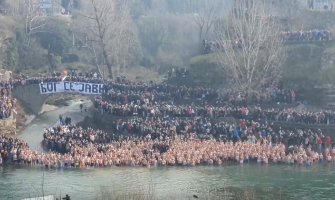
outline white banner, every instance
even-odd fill
[[[40,83],[39,85],[41,94],[48,94],[64,92],[70,92],[77,93],[94,95],[98,95],[102,94],[104,89],[104,85],[102,84],[90,83],[78,82],[64,81],[62,82],[56,82]]]

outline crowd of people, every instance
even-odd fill
[[[1,163],[11,163],[58,168],[69,168],[76,167],[80,168],[93,167],[126,166],[176,166],[214,165],[220,165],[230,163],[247,163],[251,162],[266,163],[281,163],[309,165],[323,161],[335,162],[335,150],[332,146],[331,138],[323,135],[322,131],[300,130],[273,130],[270,126],[266,127],[253,122],[246,122],[242,120],[238,126],[234,126],[225,122],[221,122],[214,125],[218,128],[220,123],[224,134],[230,139],[225,140],[210,138],[200,138],[195,129],[191,131],[186,130],[172,131],[172,135],[167,133],[164,137],[148,137],[149,133],[138,136],[137,130],[134,135],[114,134],[90,128],[84,129],[74,125],[66,125],[45,129],[43,144],[50,152],[42,153],[30,150],[24,141],[4,136],[0,136]],[[289,143],[282,140],[288,139],[293,141]],[[160,130],[158,134],[164,134]]]
[[[284,31],[280,32],[280,36],[283,40],[285,42],[297,42],[318,41],[328,41],[332,40],[332,35],[330,31],[325,29],[315,29],[311,30],[289,31]],[[225,48],[227,48],[223,42],[213,41],[207,40],[203,40],[203,52],[206,54],[219,51],[225,51]],[[238,40],[231,41],[232,48],[235,49],[240,49],[244,46],[241,39],[236,39]]]
[[[90,72],[92,73],[78,73],[74,71],[70,71],[65,73],[55,72],[51,74],[42,74],[38,76],[32,77],[28,77],[24,75],[17,76],[10,81],[10,83],[13,87],[21,85],[26,85],[43,83],[50,82],[71,81],[77,82],[96,83],[103,83],[104,81],[101,76],[96,73]]]
[[[315,112],[290,108],[273,108],[275,107],[266,108],[259,106],[268,103],[276,104],[280,102],[289,104],[296,102],[296,92],[293,90],[277,90],[267,91],[260,95],[250,98],[242,93],[228,93],[222,94],[215,90],[203,88],[197,88],[179,87],[162,84],[161,85],[153,84],[133,84],[130,82],[111,82],[106,84],[106,94],[102,97],[97,97],[95,101],[95,106],[99,109],[102,114],[108,114],[119,117],[159,117],[163,118],[168,117],[207,117],[212,118],[233,117],[239,119],[252,119],[260,121],[276,121],[305,124],[335,124],[335,111],[326,110]]]
[[[298,31],[291,31],[281,32],[281,34],[285,41],[290,42],[295,41],[293,42],[306,41],[328,41],[332,39],[331,36],[331,34],[329,30],[321,29],[313,29],[315,30],[310,30],[306,31],[302,30]]]
[[[281,143],[286,146],[303,145],[307,146],[310,145],[314,150],[318,149],[317,142],[320,138],[324,150],[326,146],[331,149],[332,141],[330,137],[324,135],[321,130],[299,129],[283,129],[273,124],[256,122],[257,121],[241,120],[237,123],[228,122],[224,120],[213,120],[206,118],[180,119],[139,118],[134,119],[116,120],[112,125],[109,133],[98,130],[96,131],[90,128],[85,131],[80,127],[71,126],[67,129],[70,134],[65,137],[76,136],[80,135],[86,141],[90,141],[110,142],[125,137],[129,137],[144,140],[155,140],[164,141],[173,140],[177,138],[188,140],[188,139],[213,140],[227,142],[231,141],[235,142],[239,141],[255,143],[258,141],[266,140],[271,144],[277,144]],[[61,138],[64,134],[60,126],[55,128],[47,129],[45,133],[45,139],[48,149],[54,149],[49,145],[63,141],[68,141],[69,138],[65,139]],[[66,146],[64,144],[60,146]],[[59,146],[60,144],[55,145]]]
[[[12,137],[1,134],[0,135],[0,165],[1,165],[6,162],[17,162],[26,149],[28,149],[28,145],[25,141]]]
[[[91,128],[83,128],[72,124],[71,118],[59,116],[59,125],[44,130],[43,145],[47,152],[41,153],[30,149],[25,142],[14,138],[4,136],[0,137],[1,163],[13,163],[51,167],[84,167],[131,166],[155,166],[178,165],[191,166],[205,164],[214,165],[221,165],[227,163],[243,163],[248,162],[271,163],[294,163],[310,165],[320,161],[335,161],[335,152],[332,137],[325,135],[322,131],[304,128],[282,128],[274,122],[282,122],[306,124],[335,124],[335,113],[331,111],[321,111],[317,112],[303,111],[288,107],[284,108],[262,107],[265,103],[276,104],[280,102],[291,103],[296,101],[295,91],[274,89],[266,91],[262,94],[254,94],[250,99],[250,94],[240,93],[222,92],[209,88],[174,86],[166,84],[144,83],[136,83],[124,79],[105,82],[105,93],[95,99],[95,106],[103,116],[111,118],[111,127],[108,132]],[[36,81],[57,81],[67,79],[77,81],[81,80],[96,81],[100,79],[94,75],[74,75],[62,77],[56,74],[23,83],[21,84],[32,84]],[[82,105],[79,111],[83,111]]]
[[[251,93],[243,92],[236,92],[229,90],[223,90],[201,87],[196,87],[176,86],[163,83],[162,84],[148,83],[136,83],[129,81],[110,81],[105,83],[105,91],[104,99],[108,100],[112,100],[122,104],[128,103],[139,100],[149,102],[147,101],[156,102],[172,102],[176,104],[187,102],[190,103],[205,102],[215,105],[222,105],[228,103],[235,105],[265,104],[270,102],[273,103],[291,103],[296,101],[297,97],[296,91],[292,90],[275,88],[269,89],[270,88],[265,89],[261,92],[255,92]]]
[[[329,161],[334,161],[335,151],[327,146],[324,151],[320,152],[313,151],[311,144],[306,144],[307,148],[304,148],[304,144],[299,145],[295,145],[287,149],[285,145],[279,141],[274,143],[270,136],[254,135],[255,140],[249,137],[245,140],[239,139],[234,142],[231,140],[226,141],[210,139],[199,139],[196,134],[188,137],[182,137],[176,134],[175,138],[154,139],[146,137],[142,138],[127,137],[122,139],[118,138],[113,138],[112,134],[107,133],[90,129],[84,130],[79,127],[60,127],[50,130],[46,130],[44,136],[44,143],[50,148],[54,150],[59,149],[67,155],[71,154],[74,158],[70,164],[66,161],[64,165],[69,166],[82,167],[95,166],[99,167],[110,166],[154,166],[177,165],[192,166],[201,164],[218,165],[234,162],[241,163],[247,162],[278,163],[288,163],[311,164],[319,161],[325,158]],[[235,130],[228,134],[234,135]],[[70,141],[65,146],[64,141]],[[60,165],[55,163],[57,167]]]
[[[7,82],[1,82],[0,85],[0,120],[6,119],[10,117],[12,114],[14,108],[15,110],[16,104],[16,99],[12,97],[11,85]]]
[[[208,105],[208,106],[181,105],[163,104],[152,104],[150,105],[133,103],[125,104],[117,104],[104,101],[100,99],[96,99],[96,105],[102,114],[108,114],[112,116],[123,117],[131,117],[135,116],[146,117],[159,117],[163,118],[168,117],[184,117],[188,118],[193,117],[207,117],[215,119],[225,117],[233,117],[239,119],[255,119],[261,121],[272,121],[299,124],[322,124],[327,125],[335,123],[335,112],[331,111],[323,111],[315,112],[303,110],[301,111],[290,108],[285,109],[275,108],[247,107],[229,106],[217,107]]]

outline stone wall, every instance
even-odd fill
[[[22,106],[26,109],[33,114],[38,115],[41,111],[42,107],[49,95],[44,95],[40,94],[40,90],[38,84],[31,84],[33,85],[28,85],[18,86],[13,89],[13,96],[17,99],[18,99]]]

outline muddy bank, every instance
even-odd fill
[[[54,94],[47,98],[47,99],[45,103],[46,105],[50,105],[59,107],[63,106],[67,106],[69,105],[69,101],[73,100],[78,98],[79,97],[73,94]]]

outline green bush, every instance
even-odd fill
[[[308,90],[319,84],[322,84],[322,79],[320,76],[321,64],[321,60],[325,47],[321,45],[315,44],[299,44],[297,45],[291,45],[287,47],[287,57],[284,63],[283,68],[283,81],[285,86],[289,88],[294,88],[300,90]]]
[[[79,62],[79,60],[80,60],[78,55],[74,54],[64,54],[63,56],[62,54],[61,62],[64,63],[68,63]]]
[[[60,20],[53,19],[49,19],[46,23],[44,27],[43,26],[44,31],[39,32],[34,35],[36,40],[39,42],[42,47],[48,50],[48,52],[56,55],[60,55],[60,56],[67,52],[70,47],[72,43],[70,42],[71,40],[69,32],[69,28],[66,23]]]
[[[208,55],[204,55],[193,57],[190,62],[190,70],[192,77],[193,80],[203,85],[215,87],[222,86],[223,83],[224,85],[225,75],[224,71],[217,63],[217,59],[215,54],[206,54]]]

